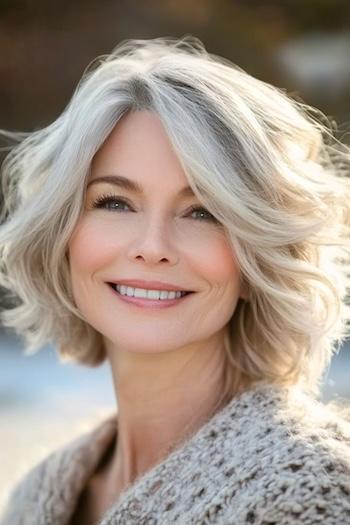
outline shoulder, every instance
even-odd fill
[[[250,420],[247,426],[248,438],[252,437],[252,444],[256,442],[256,437],[272,442],[270,434],[274,435],[273,443],[277,448],[286,446],[290,447],[294,444],[307,444],[309,448],[318,447],[323,445],[327,448],[338,450],[343,447],[348,451],[350,444],[350,403],[348,408],[334,402],[327,405],[317,400],[296,387],[279,387],[274,385],[262,384],[243,393],[231,402],[230,414],[232,418]]]
[[[287,524],[297,523],[350,524],[350,423],[344,412],[335,406],[326,406],[295,388],[279,388],[264,386],[249,391],[240,396],[236,403],[232,403],[232,410],[236,417],[236,421],[242,425],[242,439],[233,439],[233,444],[240,446],[244,481],[249,489],[244,494],[246,523],[274,523]]]
[[[69,510],[70,501],[74,500],[74,495],[81,490],[86,480],[94,469],[114,433],[115,423],[115,416],[111,416],[91,429],[83,431],[79,436],[51,452],[25,474],[13,488],[3,514],[0,519],[0,525],[8,525],[49,523],[45,519],[45,511],[50,516],[60,516]]]

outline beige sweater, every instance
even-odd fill
[[[123,492],[117,503],[110,508],[98,525],[152,525],[156,524],[281,525],[345,525],[350,524],[350,424],[330,410],[295,388],[283,388],[260,385],[234,398],[184,443],[171,452],[165,459],[139,478]],[[115,439],[117,416],[113,416],[86,434],[53,453],[28,473],[13,491],[7,510],[1,521],[0,525],[68,525],[79,496],[107,448]]]

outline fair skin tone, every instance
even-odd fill
[[[158,117],[149,111],[136,111],[123,117],[94,158],[89,177],[84,212],[69,242],[69,256],[74,297],[77,306],[90,324],[103,335],[113,378],[118,408],[118,442],[90,482],[86,493],[89,504],[89,518],[99,519],[128,485],[163,459],[175,445],[197,430],[216,410],[222,394],[225,359],[223,340],[226,327],[242,294],[240,275],[223,227],[208,213],[195,195],[180,196],[179,191],[189,184],[186,176]],[[122,299],[108,283],[120,279],[139,279],[165,281],[195,292],[168,308],[139,307]],[[142,194],[120,187],[111,179],[107,181],[101,178],[116,175],[126,177],[141,186]],[[193,205],[201,206],[201,211],[190,211]]]

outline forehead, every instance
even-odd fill
[[[126,189],[139,193],[149,186],[165,187],[177,189],[189,186],[186,175],[161,122],[157,115],[149,111],[135,111],[127,114],[122,117],[95,156],[92,162],[89,182],[104,176],[115,176],[115,181]]]

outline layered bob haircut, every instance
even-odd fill
[[[86,185],[92,159],[123,115],[131,111],[146,110],[154,112],[163,124],[195,195],[224,226],[247,291],[246,300],[240,299],[228,326],[225,343],[232,389],[239,384],[266,381],[283,384],[301,384],[311,392],[318,393],[322,376],[332,355],[346,338],[350,316],[346,296],[350,286],[350,214],[349,149],[335,138],[333,126],[320,112],[290,97],[283,91],[254,78],[224,58],[208,53],[200,39],[187,35],[179,39],[170,37],[147,40],[125,40],[109,54],[97,58],[89,65],[63,113],[48,127],[28,133],[13,133],[2,130],[0,135],[14,140],[3,162],[1,175],[4,203],[0,238],[1,264],[0,283],[15,300],[2,314],[3,323],[25,337],[29,354],[49,342],[55,343],[63,361],[72,360],[92,366],[100,364],[106,357],[102,335],[87,323],[75,305],[71,287],[67,245],[83,209]]]

